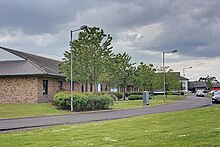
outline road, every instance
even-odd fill
[[[40,127],[58,125],[69,124],[84,123],[98,121],[110,120],[117,119],[126,118],[135,116],[139,116],[149,114],[161,113],[175,111],[190,109],[195,108],[204,107],[210,105],[211,101],[211,99],[199,97],[196,97],[192,95],[191,96],[187,96],[186,100],[181,100],[171,104],[167,104],[158,106],[147,107],[132,109],[117,110],[103,111],[91,112],[83,113],[78,113],[61,115],[57,115],[38,117],[21,118],[11,119],[0,119],[0,132],[5,132],[5,131],[22,129],[29,128]]]

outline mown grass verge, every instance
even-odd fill
[[[136,108],[143,107],[143,100],[126,100],[124,101],[120,101],[114,102],[114,105],[109,108],[116,109],[121,109]],[[158,95],[157,97],[156,95],[154,99],[150,99],[149,102],[149,106],[153,106],[157,105],[172,103],[178,100],[183,100],[184,98],[183,96],[173,95],[168,95],[168,97],[165,101],[165,103],[164,102],[164,96],[162,95]]]
[[[49,103],[39,103],[37,104],[0,104],[0,119],[9,118],[29,117],[36,116],[56,115],[57,114],[65,114],[72,113],[69,111],[61,110],[57,110],[56,107]],[[143,105],[143,101],[141,100],[131,100],[129,101],[119,101],[116,103],[115,101],[113,106],[111,106],[111,109],[120,109],[135,108],[142,107]],[[159,96],[155,97],[155,100],[150,100],[150,106],[164,104],[163,97],[164,96]],[[183,98],[179,96],[175,96],[171,95],[173,96],[168,96],[168,98],[165,103],[169,103],[174,102],[177,100],[181,99]]]
[[[1,146],[27,146],[31,147],[38,146],[109,146],[178,146],[220,146],[220,129],[219,125],[220,119],[219,117],[220,105],[216,106],[189,110],[182,111],[148,115],[111,121],[99,122],[85,124],[67,125],[25,131],[2,133],[0,135]]]
[[[57,110],[52,104],[48,103],[41,103],[37,104],[0,104],[0,118],[14,118],[23,117],[40,116],[50,115],[59,114],[63,114],[70,113],[69,111]]]

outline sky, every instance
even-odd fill
[[[178,50],[178,53],[165,53],[165,65],[170,67],[175,71],[179,71],[183,76],[183,68],[185,68],[186,77],[192,81],[197,80],[201,77],[213,76],[220,80],[220,1],[218,0],[0,0],[0,46],[6,47],[55,59],[62,60],[64,51],[69,49],[70,31],[77,29],[84,25],[91,27],[100,27],[106,34],[110,34],[113,38],[112,44],[114,53],[120,53],[127,52],[132,58],[132,62],[138,63],[143,62],[148,64],[151,63],[157,66],[162,66],[162,52],[170,52],[173,50]],[[6,60],[6,53],[0,52],[0,60]],[[78,32],[75,32],[72,38],[77,39]]]

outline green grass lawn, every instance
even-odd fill
[[[84,124],[67,125],[37,129],[25,131],[2,133],[0,135],[0,142],[2,147],[9,146],[26,146],[30,147],[35,146],[63,147],[70,146],[141,146],[214,146],[220,146],[220,124],[219,126],[220,119],[219,114],[220,110],[220,106],[216,106],[196,109],[182,111],[148,115],[123,119],[109,121]]]
[[[143,107],[143,100],[125,100],[127,101],[122,101],[114,102],[114,105],[110,107],[113,109],[119,109],[134,108]],[[164,102],[164,97],[163,95],[160,95],[156,96],[154,100],[150,99],[149,102],[149,106],[161,105],[162,104],[171,103],[177,101],[175,100],[180,100],[184,99],[183,96],[173,95],[168,95],[168,97],[165,102],[165,103]]]
[[[40,103],[38,104],[0,104],[0,119],[7,118],[17,118],[21,117],[40,116],[50,115],[59,114],[63,114],[72,113],[69,111],[57,110],[54,106],[49,103]],[[131,101],[118,101],[117,103],[115,102],[111,109],[120,109],[133,108],[142,107],[143,105],[143,101],[141,100],[133,100]],[[164,104],[163,96],[158,96],[154,99],[156,100],[150,100],[150,106]],[[168,98],[165,103],[169,103],[173,102],[178,99],[182,99],[182,97],[178,96],[168,96]]]
[[[37,104],[0,104],[0,118],[14,118],[21,117],[38,116],[50,115],[57,114],[62,114],[69,113],[68,111],[64,111],[55,109],[55,108],[52,104],[48,103],[41,103]]]

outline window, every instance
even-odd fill
[[[91,82],[90,86],[90,90],[92,93],[93,89],[93,84]]]
[[[84,92],[84,85],[85,84],[81,83],[81,92]]]
[[[48,93],[48,80],[43,80],[43,95],[47,95]]]
[[[62,82],[63,81],[58,81],[58,91],[62,91],[62,84],[63,86]]]
[[[74,91],[75,88],[74,87],[75,85],[73,80],[72,83],[72,90]],[[70,91],[71,89],[71,81],[70,83]]]
[[[105,86],[105,91],[108,91],[108,85]]]
[[[100,84],[100,91],[103,91],[103,86],[104,85]]]

